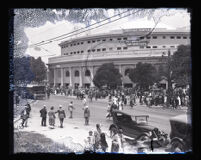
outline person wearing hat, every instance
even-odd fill
[[[114,135],[113,133],[112,137],[112,141],[111,152],[119,152],[120,144],[119,136],[118,135],[118,131],[117,130],[113,130]]]
[[[93,151],[93,131],[91,130],[90,129],[88,137],[87,138],[86,140],[85,138],[85,145],[86,143],[85,147],[85,151]]]
[[[26,109],[28,117],[30,117],[31,107],[31,106],[27,101],[26,108]]]
[[[54,113],[58,113],[58,115],[60,122],[60,128],[63,128],[63,122],[65,117],[66,119],[66,115],[65,112],[62,108],[62,105],[59,105],[59,110],[56,112]]]
[[[85,106],[84,111],[85,125],[88,125],[89,123],[90,111],[88,107],[89,106]]]
[[[71,101],[68,107],[68,109],[70,113],[70,117],[68,118],[73,118],[73,111],[74,107],[73,106],[73,102]]]
[[[46,126],[46,124],[47,112],[46,105],[43,105],[43,107],[40,111],[40,117],[42,118],[41,122],[41,126]]]

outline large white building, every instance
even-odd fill
[[[150,28],[136,28],[138,29],[115,30],[110,32],[106,34],[98,34],[89,36],[81,37],[69,40],[62,42],[58,45],[61,47],[61,55],[56,57],[49,58],[48,61],[48,81],[51,86],[60,86],[83,87],[93,87],[94,85],[92,80],[98,68],[104,63],[108,63],[113,62],[119,70],[122,75],[123,86],[128,87],[133,85],[127,74],[129,68],[134,68],[138,62],[151,63],[155,65],[156,67],[163,63],[162,59],[162,55],[167,56],[168,50],[172,53],[177,50],[177,46],[183,44],[185,45],[190,44],[190,32],[186,30],[168,30],[164,28],[157,28],[152,33]]]

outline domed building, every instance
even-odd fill
[[[190,44],[190,32],[186,30],[183,30],[159,28],[155,28],[153,32],[151,28],[136,28],[134,29],[114,30],[110,32],[103,34],[99,34],[87,36],[76,38],[62,42],[58,45],[61,47],[61,55],[56,57],[52,57],[48,59],[48,79],[50,86],[63,86],[76,88],[79,87],[94,87],[93,78],[97,70],[102,64],[107,63],[113,63],[119,70],[122,75],[122,86],[126,87],[130,87],[134,86],[128,76],[128,72],[130,68],[135,68],[138,62],[154,64],[157,69],[160,64],[164,64],[163,57],[168,55],[168,49],[172,55],[176,51],[178,46],[182,44],[185,45]]]

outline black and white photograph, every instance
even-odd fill
[[[87,152],[93,153],[126,154],[173,154],[178,153],[185,154],[192,151],[192,96],[191,89],[192,85],[191,36],[191,12],[186,8],[74,8],[70,9],[60,8],[13,8],[13,38],[12,42],[13,70],[10,79],[9,91],[13,91],[13,154],[24,153],[58,153],[63,154],[70,153],[83,154]]]

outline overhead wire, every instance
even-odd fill
[[[81,30],[88,28],[96,24],[98,24],[107,20],[115,17],[130,11],[131,10],[128,10],[119,14],[117,14],[111,17],[105,19],[101,21],[95,23],[86,27],[73,31],[69,33],[58,36],[50,39],[46,40],[33,44],[29,45],[28,47],[32,47],[39,45],[52,43],[52,40],[56,39],[63,36],[68,35]],[[27,48],[27,47],[27,46],[23,47],[14,48],[15,50],[18,49],[23,48]],[[124,18],[125,17],[122,17],[118,19]],[[110,22],[109,23],[110,23],[114,22],[112,21]],[[129,15],[133,14],[135,13],[132,13]],[[140,11],[139,9],[137,12]],[[85,32],[88,31],[87,29]],[[107,24],[108,24],[108,23],[104,23]],[[47,41],[49,42],[46,42]]]

